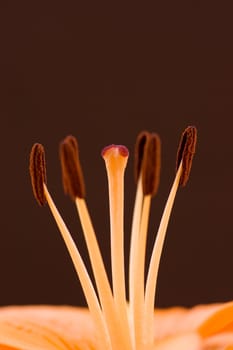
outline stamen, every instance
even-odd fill
[[[29,165],[29,169],[31,180],[32,187],[34,195],[38,203],[42,206],[46,204],[47,203],[46,198],[44,194],[43,187],[43,183],[47,182],[46,178],[46,174],[45,157],[44,148],[41,144],[37,143],[35,143],[31,149]]]
[[[76,197],[83,198],[85,197],[85,187],[84,180],[79,158],[78,145],[76,138],[72,136],[67,136],[60,145],[60,156],[62,171],[62,176],[64,192],[67,194],[69,194],[72,200],[75,200]]]
[[[193,157],[195,152],[197,137],[197,131],[196,127],[192,126],[188,126],[184,131],[181,138],[178,149],[177,156],[176,171],[178,170],[181,160],[183,160],[183,167],[182,174],[180,180],[180,184],[181,186],[185,186],[188,180],[191,169]]]
[[[133,319],[136,348],[140,347],[143,342],[142,326],[144,307],[144,284],[145,262],[146,245],[149,214],[152,195],[156,194],[158,188],[160,173],[161,145],[159,135],[152,133],[144,132],[138,135],[135,147],[135,163],[137,171],[140,171],[140,175],[138,183],[138,189],[142,187],[140,184],[142,181],[143,196],[137,193],[137,197],[140,196],[141,200],[141,205],[138,204],[138,197],[135,202],[140,209],[134,217],[133,222],[131,254],[130,267],[130,288],[131,292],[130,299],[132,318]],[[134,221],[136,215],[137,217],[137,227]]]
[[[166,233],[167,228],[176,193],[179,185],[181,182],[181,178],[183,175],[183,180],[182,184],[186,183],[188,178],[191,167],[191,163],[193,156],[195,152],[196,138],[196,127],[188,127],[184,132],[181,139],[180,146],[178,154],[178,168],[175,179],[170,192],[162,217],[155,241],[149,266],[148,274],[147,278],[145,294],[144,325],[143,329],[145,336],[147,333],[147,341],[150,345],[153,341],[153,334],[154,312],[154,305],[157,280],[159,266],[161,255]]]
[[[124,344],[124,332],[117,329],[122,327],[120,327],[119,319],[116,313],[113,297],[99,247],[94,230],[86,204],[85,199],[79,196],[76,191],[72,190],[72,197],[75,201],[87,246],[93,272],[96,283],[97,289],[107,326],[109,331],[112,344],[117,343],[121,340],[120,344]],[[62,178],[66,180],[62,182],[65,183],[64,189],[66,189],[66,184],[72,184],[71,188],[76,188],[75,181],[81,176],[78,172],[82,173],[81,166],[79,159],[77,162],[78,153],[77,142],[75,138],[69,136],[61,143],[60,150],[61,160]],[[67,171],[68,167],[66,165],[67,163],[72,171]],[[78,166],[75,164],[78,162]]]
[[[76,271],[81,283],[83,291],[87,301],[88,306],[97,326],[106,345],[107,350],[111,348],[109,344],[109,337],[106,331],[106,326],[94,288],[87,271],[84,263],[78,250],[75,245],[70,233],[67,228],[52,199],[50,194],[44,181],[45,177],[42,175],[46,173],[45,164],[45,157],[43,145],[37,144],[33,146],[30,157],[30,171],[32,184],[36,183],[37,185],[36,189],[37,189],[35,196],[38,202],[37,193],[43,193],[43,196],[48,204],[56,222],[68,250]],[[39,184],[41,186],[38,188]]]
[[[125,146],[111,145],[104,148],[102,152],[106,167],[108,179],[109,195],[110,215],[111,237],[111,254],[112,270],[113,292],[115,302],[120,318],[121,325],[125,331],[125,335],[130,335],[127,313],[127,309],[125,285],[124,251],[124,235],[123,228],[124,224],[123,220],[124,206],[124,173],[128,157],[128,151]],[[130,350],[133,347],[129,346]]]

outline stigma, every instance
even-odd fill
[[[102,152],[107,174],[109,198],[112,286],[108,279],[98,242],[87,205],[84,178],[80,161],[78,143],[75,137],[70,135],[65,138],[60,144],[59,150],[64,192],[69,195],[77,209],[86,243],[93,273],[94,281],[91,280],[90,275],[83,261],[81,254],[56,206],[50,193],[47,184],[45,153],[43,146],[38,143],[34,144],[31,151],[29,168],[34,196],[39,204],[43,206],[47,203],[55,220],[73,263],[84,293],[88,307],[96,328],[96,333],[101,341],[98,349],[107,350],[145,350],[157,348],[154,342],[154,308],[159,265],[168,224],[177,191],[180,186],[185,186],[189,177],[196,145],[197,131],[194,126],[188,126],[181,136],[177,154],[176,172],[155,239],[147,274],[145,277],[145,257],[147,238],[147,232],[151,201],[157,193],[160,178],[161,144],[159,136],[155,133],[143,132],[138,135],[135,147],[135,176],[137,188],[132,220],[130,249],[129,256],[129,296],[127,301],[126,292],[124,245],[124,175],[129,155],[128,149],[122,145],[111,145],[104,148]]]

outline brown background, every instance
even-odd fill
[[[158,197],[154,200],[150,226],[150,247],[173,179],[176,151],[180,134],[187,125],[196,125],[199,132],[198,146],[190,181],[185,189],[179,191],[170,223],[160,270],[157,301],[159,306],[184,305],[228,300],[233,298],[232,268],[233,264],[232,207],[233,150],[232,123],[233,108],[232,53],[232,12],[228,2],[192,1],[145,1],[139,4],[110,7],[99,3],[83,5],[81,1],[0,1],[0,48],[1,179],[0,292],[0,304],[56,303],[85,304],[84,299],[70,260],[48,208],[39,209],[32,195],[28,173],[28,156],[33,142],[42,142],[46,148],[49,188],[80,248],[84,253],[85,247],[73,203],[63,195],[58,157],[58,145],[61,139],[71,133],[78,137],[81,150],[81,158],[87,186],[87,200],[105,258],[109,267],[109,227],[106,176],[100,152],[105,145],[115,143],[127,145],[132,154],[135,137],[141,129],[156,131],[161,135],[163,152],[161,182]],[[126,174],[126,209],[125,228],[127,249],[135,188],[132,178],[132,156]]]

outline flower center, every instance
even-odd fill
[[[129,301],[126,300],[125,266],[124,259],[124,234],[123,230],[124,210],[124,174],[128,157],[128,151],[125,146],[111,145],[103,149],[102,156],[105,162],[108,179],[110,218],[112,279],[112,289],[109,283],[100,250],[85,200],[85,186],[79,158],[78,143],[73,136],[66,137],[60,145],[60,156],[64,191],[69,195],[76,205],[86,242],[96,285],[96,292],[80,253],[74,243],[73,239],[56,207],[47,187],[44,149],[42,145],[37,143],[32,148],[30,159],[30,171],[34,195],[40,205],[48,204],[69,252],[84,292],[89,309],[96,326],[97,334],[101,340],[100,349],[115,350],[121,349],[128,350],[148,349],[153,346],[154,308],[157,278],[161,254],[169,219],[179,184],[183,186],[187,183],[195,150],[196,140],[196,127],[187,127],[182,135],[178,151],[176,175],[162,217],[153,248],[145,285],[145,258],[148,222],[151,199],[157,193],[160,171],[160,140],[157,134],[143,132],[138,136],[135,149],[135,175],[137,183],[137,187],[132,226],[130,252],[129,275]]]

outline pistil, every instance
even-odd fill
[[[112,145],[103,149],[102,153],[105,163],[107,172],[109,192],[110,225],[111,239],[111,258],[112,270],[113,292],[115,303],[120,319],[121,326],[125,331],[126,340],[129,345],[131,344],[129,325],[127,311],[125,283],[124,251],[124,173],[128,158],[128,152],[127,148],[123,146]]]

